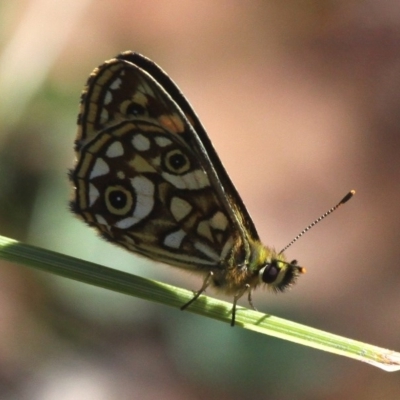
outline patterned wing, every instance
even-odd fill
[[[178,89],[162,70],[144,57],[134,53],[128,52],[103,64],[93,72],[83,93],[82,98],[76,147],[78,162],[71,175],[76,191],[70,208],[88,223],[98,229],[104,237],[131,250],[160,261],[187,268],[219,266],[231,256],[233,245],[236,261],[248,255],[247,238],[258,238],[253,224],[226,173],[197,117]]]
[[[202,124],[190,104],[177,86],[171,79],[159,66],[149,59],[137,53],[126,51],[116,58],[128,61],[138,66],[152,76],[172,98],[174,101],[183,112],[193,128],[195,135],[186,138],[188,144],[192,143],[195,148],[199,140],[205,151],[208,160],[212,160],[212,164],[217,175],[219,183],[224,189],[229,201],[231,208],[234,208],[236,216],[239,216],[241,224],[243,224],[247,233],[252,240],[260,240],[254,224],[238,192],[229,177]]]

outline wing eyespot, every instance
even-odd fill
[[[148,114],[146,107],[136,102],[131,102],[127,107],[125,112],[127,113],[125,114],[135,117],[140,117],[147,116]]]
[[[112,214],[120,216],[126,215],[132,208],[134,204],[134,199],[131,192],[127,190],[127,189],[120,185],[115,185],[113,186],[109,186],[105,191],[104,197],[107,209]]]
[[[191,165],[189,159],[182,151],[178,149],[174,149],[165,154],[164,159],[164,164],[167,170],[172,173],[177,174],[184,174],[189,170]]]

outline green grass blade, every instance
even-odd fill
[[[177,308],[181,307],[193,297],[193,292],[109,268],[75,258],[25,244],[0,236],[0,258],[20,264],[93,285]],[[387,371],[395,371],[400,369],[400,353],[388,350],[335,335],[276,317],[251,310],[238,306],[236,318],[236,326],[329,352],[362,361]],[[228,324],[231,322],[231,312],[232,304],[205,296],[201,297],[185,310],[191,312],[222,321]]]

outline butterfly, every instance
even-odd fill
[[[194,295],[193,299],[181,308],[186,308],[211,286],[233,297],[233,304],[231,325],[235,323],[236,304],[239,298],[247,292],[249,304],[253,309],[252,292],[261,285],[278,292],[288,289],[305,270],[294,261],[288,262],[284,254],[262,244],[253,222],[196,114],[177,86],[161,68],[141,54],[127,51],[105,62],[92,72],[82,93],[75,148],[77,161],[69,176],[74,188],[70,208],[79,218],[98,231],[103,238],[128,250],[162,263],[199,272],[204,278],[202,286]]]

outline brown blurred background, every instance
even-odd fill
[[[297,258],[309,271],[287,295],[276,295],[259,291],[254,300],[260,310],[324,330],[383,347],[400,351],[400,3],[394,0],[348,1],[197,1],[71,0],[62,3],[49,0],[1,1],[0,7],[0,233],[35,245],[195,290],[202,280],[176,269],[152,263],[105,243],[66,210],[70,189],[65,172],[74,164],[73,145],[80,92],[92,69],[121,51],[135,50],[153,59],[178,83],[205,125],[220,156],[253,217],[264,242],[279,249],[353,187],[357,197],[305,236],[287,252],[289,258]],[[400,395],[400,373],[388,373],[361,363],[228,326],[205,318],[2,262],[0,267],[0,398],[28,400],[117,399],[347,399],[398,399]]]

